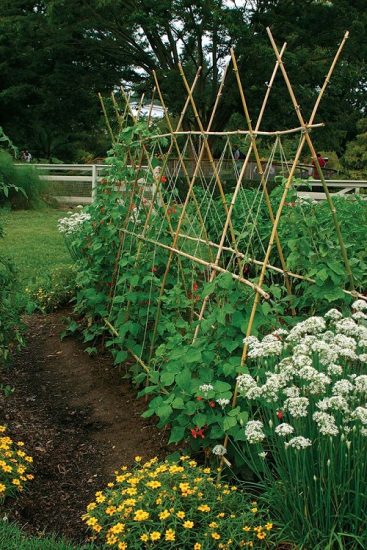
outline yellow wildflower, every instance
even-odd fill
[[[161,487],[161,483],[158,481],[150,481],[146,483],[146,486],[150,488],[155,489]]]
[[[184,511],[178,511],[180,512],[176,512],[178,513],[176,514],[179,519],[184,519],[186,514],[185,513]]]
[[[4,484],[0,483],[0,493],[5,492],[6,488],[6,486]]]
[[[164,520],[167,519],[171,515],[169,511],[167,510],[165,510],[159,514],[159,518],[160,520]]]
[[[193,550],[200,550],[202,549],[202,545],[199,543],[195,543]]]
[[[140,462],[142,461],[142,457],[140,456],[135,456],[135,459],[134,460],[139,463]]]
[[[265,525],[266,530],[271,530],[273,528],[273,524],[269,522]]]
[[[255,513],[259,510],[258,509],[257,507],[253,507],[252,509],[251,507],[251,512],[254,513]]]
[[[220,538],[220,534],[216,532],[212,532],[214,533],[211,533],[211,537],[215,540],[219,540]]]
[[[209,525],[210,528],[217,528],[218,526],[219,525],[215,522],[211,522]]]
[[[142,534],[140,537],[140,540],[144,542],[148,542],[149,538],[150,537],[146,534]]]
[[[170,529],[168,529],[165,533],[165,540],[168,541],[175,541],[175,534],[174,530]]]
[[[127,550],[128,547],[126,542],[119,542],[118,546],[118,550]]]
[[[160,539],[161,537],[161,533],[157,531],[153,531],[150,536],[150,538],[152,541],[156,541]]]
[[[257,534],[257,538],[261,540],[265,538],[266,537],[266,533],[264,532],[258,532]]]
[[[149,518],[149,513],[143,510],[140,509],[136,511],[134,516],[134,520],[139,521],[143,521]]]
[[[204,504],[197,507],[198,511],[205,512],[210,512],[211,508],[208,505]]]
[[[190,521],[186,521],[183,523],[183,527],[187,529],[192,529],[194,525],[194,522]]]

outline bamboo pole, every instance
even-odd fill
[[[304,131],[304,138],[309,148],[312,159],[317,169],[318,174],[321,181],[332,216],[347,275],[348,275],[351,291],[355,290],[354,281],[346,249],[342,235],[339,222],[334,204],[324,178],[317,156],[314,146],[308,131],[307,126],[301,113],[301,110],[296,98],[285,68],[282,63],[281,70],[290,96],[299,121]],[[350,33],[346,32],[339,46],[336,57],[334,59],[323,85],[310,117],[310,123],[312,124],[321,100],[320,94],[324,92],[329,82],[339,56]],[[269,27],[267,32],[274,51],[279,60],[279,52]]]
[[[205,147],[203,143],[200,150],[198,160],[193,173],[188,190],[178,222],[172,245],[175,250],[179,233],[184,219],[191,195],[205,150]],[[161,304],[162,298],[166,284],[168,275],[173,259],[174,255],[173,251],[171,251],[168,259],[166,268],[163,276],[158,299],[156,320],[154,325],[150,356],[152,357],[157,330],[161,312]],[[224,79],[222,78],[216,97],[211,116],[207,127],[207,131],[210,131],[219,102],[224,84]],[[192,95],[193,91],[189,90],[187,99],[192,104]],[[226,73],[224,73],[223,77],[225,77]]]
[[[236,255],[247,262],[256,265],[263,266],[264,262],[245,255],[245,254],[236,251],[232,248],[227,246],[223,246],[222,250]],[[180,233],[179,236],[181,238],[203,243],[204,244],[208,244],[210,247],[217,248],[220,246],[218,244],[211,241],[206,241],[202,239],[184,234]],[[287,270],[287,275],[292,278],[298,279],[305,282],[316,283],[315,279],[305,276]],[[345,289],[342,289],[343,293],[344,293],[353,297],[366,300],[366,296],[356,291],[349,291]],[[270,270],[278,273],[284,275],[284,270],[273,265],[268,263],[266,267]],[[195,316],[199,317],[199,313]]]
[[[291,186],[295,171],[299,161],[308,133],[308,129],[304,126],[304,133],[301,139],[286,182],[285,186],[278,208],[273,226],[258,283],[260,287],[262,286],[274,241],[277,228],[288,192]],[[320,91],[308,124],[312,124],[321,100],[341,52],[347,37],[345,35],[335,55],[323,85]],[[246,332],[246,337],[250,336],[251,333],[260,295],[256,292]],[[247,359],[248,345],[244,344],[241,360],[241,367],[244,367]],[[236,407],[238,396],[238,384],[236,381],[232,402],[232,407]],[[276,57],[280,64],[283,75],[285,70],[277,48],[275,48]],[[228,443],[228,435],[226,435],[224,441],[224,446],[227,447]],[[297,104],[297,113],[300,107]]]
[[[163,108],[165,119],[171,134],[176,151],[178,155],[180,165],[182,170],[183,170],[186,182],[190,187],[190,180],[188,172],[180,149],[176,137],[176,133],[173,129],[172,125],[164,99],[162,94],[157,77],[156,73],[153,69],[153,76],[160,100],[161,104]],[[208,238],[206,230],[205,225],[195,193],[193,188],[192,191],[192,197],[194,202],[201,226],[204,232],[206,239]],[[169,154],[167,154],[167,158],[169,158]]]
[[[274,215],[270,199],[267,188],[267,184],[261,162],[260,157],[255,138],[244,92],[238,69],[237,62],[233,49],[231,49],[231,56],[235,74],[239,90],[247,124],[250,132],[251,145],[250,150],[254,151],[257,167],[261,180],[261,184],[263,188],[265,199],[271,222],[274,224]],[[285,284],[289,298],[292,296],[292,292],[291,283],[286,273],[287,273],[286,263],[277,230],[275,234],[275,239],[278,253],[283,270],[285,274]],[[271,84],[273,84],[277,71],[286,47],[286,42],[283,46],[278,58],[273,72]],[[266,105],[264,102],[259,117],[259,119],[255,127],[255,131],[258,130]],[[269,84],[265,98],[268,98],[270,94],[270,89]],[[291,306],[291,311],[293,316],[297,315],[295,309]]]
[[[102,95],[98,91],[98,96],[101,104],[106,124],[108,130],[113,144],[115,143],[115,139],[109,120],[107,113]]]
[[[221,267],[206,261],[202,259],[180,250],[174,247],[164,244],[160,242],[122,228],[121,231],[128,235],[135,237],[135,238],[154,245],[155,246],[160,247],[180,256],[184,257],[194,262],[204,266],[211,270],[214,270],[220,273],[225,273],[230,274],[232,278],[239,281],[247,286],[251,287],[254,290],[261,295],[264,299],[268,300],[270,298],[269,294],[264,291],[260,286],[254,283]]]
[[[252,151],[255,144],[255,139],[252,138],[250,147],[247,153],[240,171],[227,213],[226,220],[222,232],[215,262],[217,266],[220,260],[224,244],[232,214],[247,166],[249,162]],[[277,61],[274,68],[268,87],[263,100],[261,109],[258,118],[255,129],[258,130],[261,124],[272,86],[276,76],[279,65],[279,62]],[[194,342],[198,335],[200,328],[200,322],[204,315],[209,299],[209,294],[204,299],[200,311],[199,318],[199,322],[195,328],[193,340]],[[261,181],[268,203],[268,209],[270,206],[270,212],[272,213],[270,201],[267,193],[266,184],[264,180],[261,163],[260,164]],[[247,107],[242,88],[241,86],[240,90],[241,94],[241,98],[244,103],[247,122],[250,129],[252,128],[248,113]],[[233,54],[233,50],[230,51],[235,72],[237,69],[237,65]],[[210,282],[212,282],[217,274],[213,271],[210,277]],[[282,55],[286,47],[285,43],[282,49]],[[282,263],[283,271],[285,268],[285,262]],[[283,256],[281,248],[280,249],[281,253],[280,255],[281,259]]]
[[[198,136],[217,136],[221,137],[232,136],[250,136],[251,132],[250,130],[238,130],[226,131],[221,132],[217,131],[195,130],[175,131],[163,134],[154,135],[143,139],[142,141],[154,139],[160,137],[171,137],[172,135],[179,136],[185,136],[189,135]],[[275,131],[259,131],[253,130],[252,134],[257,136],[274,137],[296,133],[298,133],[303,130],[302,126],[293,128]],[[310,130],[318,128],[325,127],[325,123],[314,123],[316,124],[306,125]]]

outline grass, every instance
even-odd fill
[[[20,282],[23,288],[43,281],[54,268],[69,266],[72,262],[62,236],[57,229],[57,220],[65,215],[64,211],[46,208],[39,210],[17,211],[0,210],[0,222],[4,224],[5,238],[0,240],[0,253],[12,259],[17,267]]]
[[[3,521],[0,521],[0,550],[91,550],[96,549],[94,545],[87,544],[83,545],[77,545],[52,537],[41,538],[35,537],[30,537],[22,532],[20,529],[13,524],[9,524]]]

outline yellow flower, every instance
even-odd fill
[[[206,504],[198,506],[198,511],[206,512],[210,512],[211,508],[207,505]]]
[[[13,485],[17,486],[21,485],[19,479],[13,479],[12,482]]]
[[[244,526],[243,529],[245,532],[250,532],[251,531],[251,527],[248,526]]]
[[[165,510],[159,514],[159,518],[160,520],[164,520],[167,519],[171,515],[169,511],[167,510]]]
[[[115,545],[118,541],[117,537],[115,535],[111,535],[107,534],[106,541],[107,545]]]
[[[135,487],[131,487],[127,489],[123,492],[129,495],[130,496],[135,496],[137,494],[137,490]]]
[[[116,507],[112,506],[110,506],[106,508],[105,513],[108,515],[112,516],[116,511]]]
[[[140,536],[140,540],[144,542],[147,542],[149,540],[149,536],[147,534],[143,534]]]
[[[193,467],[193,468],[197,466],[197,462],[193,460],[192,460],[188,462],[189,466]]]
[[[112,532],[114,534],[118,534],[124,531],[125,527],[125,524],[119,522],[112,527],[111,526],[110,532]]]
[[[157,505],[161,504],[162,503],[162,499],[161,498],[157,498],[155,502]]]
[[[211,537],[215,540],[219,540],[220,538],[220,534],[216,532],[212,532],[214,533],[211,533]]]
[[[18,443],[17,441],[17,445],[20,447],[23,447],[24,446],[24,442],[20,441]]]
[[[161,537],[161,533],[157,531],[153,531],[150,536],[150,539],[153,541],[159,540]]]
[[[256,507],[252,508],[251,507],[251,512],[254,513],[256,513],[258,510],[258,508]]]
[[[176,514],[179,519],[184,519],[186,514],[185,513],[184,511],[178,511],[180,512],[176,512],[178,513]]]
[[[210,474],[211,473],[211,469],[210,468],[207,468],[203,469],[203,472],[206,474]]]
[[[165,533],[165,540],[168,541],[175,541],[175,533],[172,529],[168,529]]]
[[[261,540],[265,538],[266,537],[266,533],[262,532],[258,532],[257,534],[257,538]]]
[[[140,456],[136,456],[135,459],[136,463],[137,461],[138,463],[142,461],[142,457]]]
[[[217,518],[221,518],[225,517],[225,513],[222,512],[217,514]]]
[[[6,427],[4,425],[0,425],[0,433],[4,433],[6,431]]]
[[[136,511],[134,516],[134,520],[139,521],[143,521],[149,518],[149,513],[143,510],[140,509]]]
[[[155,489],[161,487],[161,483],[158,481],[150,481],[146,483],[146,486],[150,488]]]
[[[135,506],[136,502],[136,499],[129,498],[124,501],[124,504],[127,506]]]
[[[6,488],[6,486],[4,484],[0,483],[0,493],[5,492]]]
[[[193,550],[201,550],[202,546],[200,543],[195,543]]]
[[[183,472],[184,470],[185,469],[181,466],[173,465],[169,468],[169,473],[173,474]]]
[[[86,522],[88,526],[92,527],[98,523],[96,518],[92,516],[92,517],[89,518]]]
[[[194,522],[190,521],[186,521],[183,523],[183,527],[187,529],[192,529],[194,525]]]
[[[215,522],[211,522],[209,525],[210,528],[217,528],[218,526],[219,525]]]
[[[118,546],[118,550],[127,550],[128,546],[127,547],[127,543],[123,542],[119,542]]]
[[[181,456],[180,459],[181,461],[185,461],[189,459],[191,457],[187,455],[184,456]],[[4,430],[5,432],[5,429]]]
[[[31,463],[33,462],[33,458],[29,456],[26,456],[24,457],[25,461],[26,461],[30,463]],[[19,452],[18,453],[19,455]]]
[[[269,522],[265,525],[266,530],[271,530],[273,528],[273,524]]]

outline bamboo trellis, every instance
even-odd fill
[[[301,280],[308,284],[315,284],[312,278],[289,270],[278,230],[288,195],[305,145],[307,145],[325,192],[350,287],[343,291],[353,296],[362,297],[356,292],[352,273],[335,208],[320,167],[310,133],[324,124],[314,123],[318,109],[348,36],[344,35],[319,92],[309,120],[305,121],[283,62],[286,44],[279,50],[269,29],[266,29],[275,55],[275,62],[256,123],[252,124],[244,86],[240,77],[235,52],[231,50],[230,61],[225,69],[208,124],[205,128],[194,96],[200,75],[198,70],[191,87],[181,64],[178,69],[187,95],[178,121],[171,116],[167,107],[157,75],[153,73],[155,90],[164,114],[165,130],[141,137],[139,159],[129,154],[129,160],[136,174],[133,183],[124,195],[131,206],[145,194],[140,183],[144,172],[146,180],[150,179],[152,191],[149,200],[144,200],[135,221],[129,214],[121,223],[119,245],[110,299],[113,308],[120,255],[127,243],[135,242],[136,268],[148,249],[167,251],[167,259],[155,304],[156,311],[153,325],[149,327],[150,339],[145,363],[142,352],[139,357],[134,350],[130,354],[149,372],[149,362],[154,354],[168,276],[174,262],[178,264],[178,276],[186,289],[190,284],[180,261],[189,262],[194,272],[199,267],[206,282],[213,282],[218,273],[225,273],[254,293],[245,335],[250,336],[253,330],[255,316],[260,300],[269,300],[269,293],[263,286],[269,273],[281,274],[291,305],[294,280]],[[285,172],[286,180],[280,201],[275,212],[270,201],[268,186],[272,163],[265,167],[259,153],[258,136],[273,140],[274,151],[283,135],[298,134],[300,139],[296,153]],[[269,132],[260,129],[274,82],[279,73],[283,78],[299,123],[299,127]],[[235,131],[214,131],[213,126],[225,89],[228,72],[232,66],[244,117],[244,127]],[[247,203],[240,223],[233,216],[234,211],[248,198],[244,195],[246,170],[251,157],[255,158],[259,180],[252,204]],[[111,98],[120,130],[128,122],[136,123],[142,116],[143,97],[140,102],[137,114],[133,113],[130,96],[122,89],[124,106],[121,110],[115,97]],[[196,340],[212,297],[210,293],[195,304],[195,327],[192,334],[192,342]],[[265,204],[271,226],[270,234],[266,239],[260,235],[256,222],[256,208],[259,200]],[[249,146],[245,159],[239,163],[233,156],[233,145],[240,136],[249,140]],[[234,183],[230,198],[225,193],[228,176],[221,168],[221,160],[225,157],[232,159],[232,171],[230,175]],[[260,240],[265,257],[257,259],[251,255],[251,239]],[[220,143],[223,151],[221,159],[214,159],[213,138]],[[247,277],[246,264],[256,265],[259,270],[255,279]],[[195,155],[196,163],[191,176],[187,161],[187,151]],[[168,225],[169,242],[160,240],[164,220]],[[247,344],[242,349],[241,367],[245,367],[247,358]],[[204,174],[201,164],[209,162],[211,169],[210,177]],[[169,161],[173,153],[178,156],[178,162],[173,169]],[[106,325],[113,334],[117,334],[109,319],[105,319]],[[108,125],[108,130],[112,135],[112,128],[102,101],[103,109]],[[148,127],[152,121],[153,99],[147,121]],[[238,390],[235,386],[232,405],[237,404]],[[170,215],[173,209],[179,214],[174,220]],[[158,171],[154,161],[158,155],[160,165]],[[178,180],[185,191],[178,192]],[[274,266],[276,257],[280,265]],[[157,222],[157,213],[162,217]],[[216,230],[213,240],[213,225]],[[250,226],[250,237],[246,232]],[[126,312],[128,318],[130,302]],[[152,226],[157,234],[152,234]],[[184,124],[191,117],[190,123]]]

